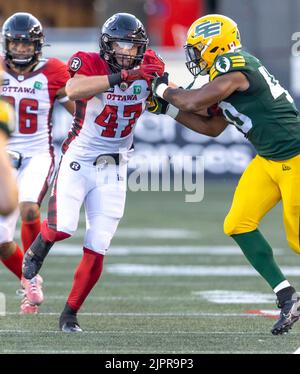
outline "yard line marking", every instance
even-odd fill
[[[141,276],[213,276],[218,277],[225,276],[223,277],[242,276],[258,276],[258,273],[254,269],[249,266],[198,266],[194,265],[186,266],[169,266],[153,265],[135,264],[123,263],[117,264],[110,264],[106,266],[106,272],[118,275]],[[300,267],[294,266],[284,266],[280,269],[288,276],[300,276]]]
[[[252,292],[229,290],[210,290],[206,291],[193,291],[192,294],[196,296],[200,296],[201,298],[213,303],[222,304],[251,304],[274,303],[275,298],[273,294],[267,294],[256,292]]]
[[[201,232],[194,230],[183,229],[177,228],[145,228],[119,228],[115,234],[115,238],[129,238],[134,239],[138,238],[138,239],[142,238],[157,239],[198,239],[202,238]],[[76,236],[83,237],[85,234],[85,228],[79,227],[76,232]],[[20,239],[20,230],[18,230],[15,236],[16,240]],[[85,226],[85,218],[83,222]]]
[[[164,245],[159,246],[111,246],[108,252],[108,256],[116,256],[137,255],[135,254],[144,255],[162,255],[166,254],[181,255],[191,254],[200,255],[209,255],[213,256],[228,255],[233,255],[242,256],[243,254],[239,248],[235,246],[175,246]],[[80,245],[66,244],[58,244],[52,248],[49,254],[54,255],[62,255],[67,256],[82,255],[82,248]],[[283,250],[279,249],[276,249],[275,254],[279,255],[283,253]]]
[[[222,256],[223,255],[243,256],[243,252],[236,246],[180,246],[176,245],[172,246],[168,245],[142,246],[111,246],[108,252],[108,256],[123,256],[140,254],[138,255],[164,255],[168,254],[177,255],[186,255],[188,254],[195,255]],[[54,256],[54,255],[61,256],[82,256],[82,245],[58,243],[50,250],[49,255]],[[284,254],[284,250],[279,248],[274,249],[274,253],[279,256]]]
[[[198,295],[192,296],[194,295],[188,296],[155,296],[95,296],[91,295],[90,297],[89,295],[89,300],[110,301],[149,301],[154,302],[152,301],[157,301],[161,302],[163,300],[171,301],[192,300],[199,302],[200,299]],[[49,300],[65,300],[68,295],[66,291],[66,295],[52,295],[47,294],[46,299]],[[6,299],[20,299],[20,296],[16,295],[6,295]]]
[[[295,351],[294,350],[293,354],[300,354],[300,347]]]
[[[255,313],[251,314],[247,313],[225,313],[203,312],[177,312],[179,313],[164,312],[161,313],[157,312],[135,313],[131,312],[125,313],[119,312],[121,313],[115,312],[82,312],[79,316],[101,316],[132,317],[250,317],[248,318],[260,316],[262,315],[258,313],[256,315]],[[59,316],[61,313],[53,312],[42,312],[37,314],[40,316]],[[16,315],[21,317],[19,313],[15,312],[6,312],[6,315]]]
[[[188,286],[186,285],[192,286],[196,286],[195,281],[192,281],[186,278],[182,278],[182,281],[174,281],[171,279],[166,278],[162,283],[162,281],[158,281],[154,278],[150,281],[144,281],[148,278],[143,278],[143,281],[138,282],[136,281],[118,281],[114,280],[108,281],[103,280],[101,285],[107,288],[110,288],[124,286],[138,286],[140,289],[140,286],[151,287],[151,291],[153,288],[153,286],[160,286],[177,287]],[[46,275],[47,279],[44,283],[45,286],[52,286],[66,288],[69,284],[69,279],[64,282],[60,281],[54,281],[48,280],[51,274],[42,271],[41,274],[44,278]],[[6,281],[1,279],[0,289],[3,293],[3,289],[1,287],[4,283],[6,287],[7,286],[14,287],[15,289],[20,287],[18,281]],[[207,287],[211,286],[211,281],[203,280],[202,285],[207,284]],[[70,282],[72,279],[70,277]]]

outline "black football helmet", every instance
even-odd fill
[[[32,64],[38,61],[41,55],[42,51],[42,47],[44,43],[44,36],[42,26],[38,19],[29,13],[18,12],[14,14],[5,21],[2,28],[2,32],[3,50],[5,54],[4,58],[8,61],[12,61],[14,65],[19,66],[27,66]],[[34,44],[34,53],[26,56],[19,56],[10,52],[8,46],[11,41],[17,42],[19,41],[26,42]]]
[[[101,56],[106,60],[114,72],[119,72],[122,68],[130,69],[138,65],[142,60],[149,41],[144,27],[140,20],[137,19],[134,15],[126,13],[117,13],[109,18],[104,24],[102,28],[99,43]],[[122,42],[131,43],[138,46],[138,50],[136,56],[129,56],[124,54],[116,53],[113,48],[113,42]],[[128,64],[118,62],[117,59],[120,61],[130,60],[129,65]]]

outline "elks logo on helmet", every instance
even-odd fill
[[[74,56],[70,62],[69,66],[70,70],[74,71],[75,72],[79,70],[82,65],[82,60],[78,57]]]
[[[186,56],[186,65],[189,70],[195,77],[208,74],[214,63],[218,57],[226,53],[235,51],[241,47],[240,34],[236,23],[228,17],[218,14],[211,14],[200,18],[195,21],[188,30],[185,48]],[[219,72],[227,72],[230,67],[230,60],[220,60],[216,67]]]
[[[208,38],[212,36],[219,35],[221,32],[221,22],[215,22],[207,21],[200,24],[201,25],[196,25],[195,32],[195,37],[199,37],[202,34],[204,39]]]

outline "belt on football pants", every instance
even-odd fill
[[[105,164],[112,165],[119,165],[124,157],[122,154],[118,153],[112,153],[108,154],[103,154],[99,155],[93,163],[94,166],[107,165]]]

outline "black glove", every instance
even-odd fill
[[[166,71],[161,77],[157,77],[153,79],[152,84],[152,91],[154,96],[160,96],[157,93],[157,91],[158,87],[162,84],[168,85],[168,77],[169,75]]]
[[[151,113],[159,115],[160,114],[165,114],[169,104],[167,101],[159,97],[152,96],[149,100],[148,98],[147,107],[146,109]]]

